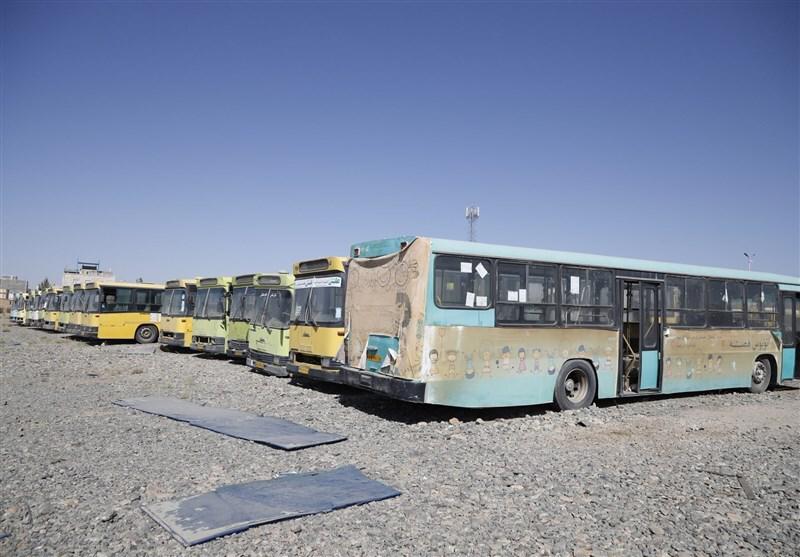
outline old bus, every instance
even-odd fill
[[[343,361],[341,351],[345,334],[344,323],[344,309],[346,276],[348,257],[328,257],[319,259],[299,262],[294,265],[295,289],[295,296],[290,328],[290,352],[286,370],[290,375],[334,382],[339,381],[338,370]]]
[[[60,303],[61,289],[57,288],[49,288],[45,296],[44,311],[42,318],[42,328],[48,330],[55,330],[59,315],[60,307]]]
[[[18,295],[14,301],[14,309],[12,313],[12,318],[14,322],[20,325],[27,323],[26,314],[30,295],[26,292]]]
[[[285,367],[288,361],[290,342],[290,333],[289,329],[293,300],[294,278],[292,274],[282,272],[277,274],[256,275],[255,282],[258,288],[255,308],[249,330],[247,365],[254,369],[278,376],[287,376]]]
[[[255,280],[258,275],[254,274],[239,275],[234,278],[232,286],[228,319],[228,336],[226,353],[230,358],[239,359],[246,359],[248,347],[248,334],[255,306],[258,286]]]
[[[354,244],[348,274],[345,310],[347,330],[341,379],[347,384],[412,401],[462,407],[489,407],[555,403],[562,409],[583,408],[597,399],[734,388],[763,392],[768,386],[799,377],[797,358],[800,277],[563,252],[414,237]]]
[[[193,325],[191,349],[214,354],[225,354],[227,349],[227,331],[228,323],[227,319],[230,291],[232,281],[231,277],[218,277],[216,278],[201,278],[198,283],[197,294],[193,316]]]
[[[85,305],[79,336],[99,340],[133,340],[142,344],[158,342],[161,311],[161,300],[164,289],[164,284],[115,282],[91,282],[86,284],[84,289]]]
[[[182,348],[191,348],[193,325],[193,316],[197,291],[197,281],[193,279],[177,279],[168,281],[162,298],[162,310],[160,343],[166,346]]]
[[[73,287],[70,285],[65,285],[62,289],[61,297],[59,303],[59,312],[58,319],[56,323],[56,330],[60,332],[66,332],[67,326],[69,323],[71,312],[71,300],[73,293]]]
[[[65,332],[71,335],[78,335],[80,332],[81,324],[86,304],[86,293],[83,284],[75,284],[73,287],[73,293],[70,302],[69,320],[65,330]]]
[[[36,328],[40,327],[43,313],[43,308],[45,292],[37,289],[34,292],[32,296],[31,307],[32,312],[29,316],[28,325]]]

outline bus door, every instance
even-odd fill
[[[635,394],[643,391],[656,392],[661,390],[662,356],[662,341],[661,296],[660,283],[636,279],[620,279],[620,285],[622,305],[622,319],[620,381],[620,394]]]
[[[800,335],[798,329],[800,326],[800,295],[792,293],[784,293],[782,300],[783,309],[782,330],[782,335],[783,347],[782,351],[781,380],[790,380],[796,378],[800,378],[800,354],[797,353],[800,348]]]

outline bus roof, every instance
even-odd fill
[[[273,273],[259,274],[255,276],[255,283],[259,286],[269,287],[272,286],[289,287],[294,284],[294,277],[291,273],[283,272],[279,272],[277,273]]]
[[[744,280],[777,283],[784,290],[800,289],[800,277],[794,276],[703,266],[571,252],[490,244],[464,241],[430,238],[432,251],[436,253],[554,263],[569,265],[658,273]],[[355,244],[351,247],[351,254],[355,254],[358,248],[359,257],[376,257],[398,251],[417,237],[413,236],[402,237],[372,241]]]
[[[326,271],[344,271],[347,263],[350,257],[336,256],[329,256],[317,259],[301,261],[294,264],[293,269],[295,276]]]
[[[98,281],[96,282],[90,282],[84,285],[84,289],[91,289],[105,287],[141,288],[148,289],[164,289],[164,285],[159,283],[146,283],[111,281]]]
[[[198,279],[198,287],[230,286],[233,281],[232,277],[228,276],[221,277],[207,277]]]
[[[174,279],[172,280],[168,280],[165,284],[165,289],[176,288],[182,288],[189,285],[196,285],[199,279]]]
[[[62,292],[67,293],[72,292],[73,290],[73,286],[71,285],[64,285],[62,288]]]

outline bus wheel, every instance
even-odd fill
[[[755,361],[751,378],[750,392],[758,394],[765,392],[770,383],[772,371],[770,361],[766,358],[760,358]]]
[[[555,400],[560,410],[571,410],[588,407],[594,399],[596,391],[596,379],[593,368],[586,361],[576,360],[566,362],[557,377],[555,389]]]
[[[137,330],[135,334],[135,338],[136,342],[143,344],[154,343],[158,338],[158,330],[155,326],[151,325],[141,325]]]

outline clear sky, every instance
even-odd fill
[[[465,239],[464,206],[479,203],[478,239],[487,242],[740,268],[746,267],[743,251],[756,251],[755,270],[800,275],[800,203],[798,133],[799,2],[752,2],[380,2],[75,2],[7,2],[2,3],[2,272],[38,282],[44,276],[58,280],[62,269],[79,258],[98,259],[122,278],[152,280],[290,269],[295,260],[347,253],[350,243],[404,234]]]

